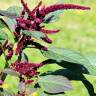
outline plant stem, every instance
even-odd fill
[[[8,67],[9,65],[6,55],[3,48],[2,49],[2,44],[0,43],[1,50],[2,50],[6,61],[4,69]],[[3,82],[6,78],[7,74],[6,73],[2,73],[1,75],[1,79]]]

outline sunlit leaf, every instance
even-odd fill
[[[50,59],[56,60],[57,64],[59,64],[61,66],[66,67],[67,65],[67,68],[72,69],[70,70],[74,71],[81,72],[79,71],[92,75],[96,75],[96,67],[95,62],[93,65],[93,61],[90,62],[90,59],[92,60],[92,58],[91,58],[87,58],[87,57],[79,53],[68,49],[62,48],[49,48],[49,50],[47,51],[42,51],[43,55]]]
[[[1,42],[8,39],[8,35],[6,34],[4,30],[1,29],[0,32],[0,42]]]

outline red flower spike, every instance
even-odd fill
[[[21,35],[21,33],[20,35],[21,30],[29,30],[27,31],[31,30],[29,31],[33,30],[36,31],[40,31],[44,33],[45,33],[46,37],[42,38],[41,39],[46,42],[48,43],[52,43],[52,40],[49,38],[48,37],[46,34],[51,34],[59,32],[59,30],[51,30],[43,29],[45,28],[40,26],[44,21],[44,19],[45,15],[50,14],[48,13],[53,12],[58,10],[71,9],[75,9],[86,10],[91,8],[83,6],[71,4],[57,4],[46,7],[44,5],[40,10],[40,7],[42,3],[42,1],[40,1],[38,5],[31,11],[30,10],[27,5],[24,1],[25,0],[21,0],[21,2],[23,6],[23,10],[20,17],[16,19],[17,23],[14,34],[17,39],[20,39]],[[27,35],[26,38],[21,39],[18,43],[17,45],[16,54],[19,54],[23,49],[24,48],[28,45],[32,45],[31,37],[28,41],[27,39],[26,41]],[[38,49],[47,51],[47,48],[46,47],[39,44],[38,46],[38,43],[34,43],[36,44],[32,44],[36,47],[34,48],[38,48]],[[27,13],[28,17],[29,18],[24,19],[25,12]]]
[[[8,49],[8,53],[6,57],[7,57],[7,60],[11,59],[13,54],[13,49],[9,50]]]
[[[8,44],[8,40],[6,40],[2,46],[3,48],[7,48]]]
[[[48,48],[44,46],[39,44],[40,43],[35,42],[31,42],[33,43],[31,44],[35,46],[35,48],[46,51],[48,50]]]
[[[23,6],[25,12],[29,13],[30,11],[27,5],[24,1],[25,0],[21,0],[21,2]]]
[[[20,38],[20,33],[14,32],[14,35],[17,40]]]
[[[53,34],[59,32],[61,30],[48,30],[41,28],[40,31],[46,34]]]
[[[30,30],[31,27],[31,30],[34,26],[33,24],[30,20],[20,19],[22,18],[17,18],[16,20],[19,24],[18,25],[24,29],[26,30]]]
[[[76,9],[85,10],[89,10],[91,8],[87,7],[78,5],[70,4],[55,4],[57,5],[52,5],[45,8],[46,9],[42,8],[40,11],[40,13],[43,14],[47,14],[51,12],[57,11],[58,10],[71,9]]]
[[[25,23],[19,23],[19,25],[22,29],[27,30],[29,30],[29,26],[28,28]]]
[[[34,80],[28,80],[24,83],[29,84],[30,84],[34,82]]]
[[[20,53],[22,50],[24,46],[24,42],[26,37],[22,37],[18,43],[17,46],[16,51],[16,55],[20,54]]]
[[[31,15],[34,15],[36,13],[34,12],[38,12],[37,11],[41,5],[42,3],[42,1],[40,1],[36,7],[31,11]]]
[[[46,42],[48,43],[52,43],[52,40],[50,39],[46,36],[47,37],[41,38],[41,39]]]
[[[4,51],[7,49],[8,45],[8,40],[4,41],[4,43],[2,44],[2,48],[0,46],[0,55],[2,55],[4,49]],[[3,50],[1,49],[3,48]]]
[[[44,64],[39,63],[41,64],[35,63],[23,62],[19,62],[17,61],[11,65],[10,68],[20,73],[21,75],[25,75],[27,77],[32,77],[37,75],[38,74],[37,69],[38,68],[42,66]]]
[[[7,60],[10,60],[12,58],[13,54],[13,44],[9,44],[8,47],[8,53],[6,57],[7,57]]]
[[[22,20],[24,17],[25,13],[24,9],[23,9],[20,16],[21,16]]]

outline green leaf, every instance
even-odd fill
[[[5,30],[0,30],[0,42],[1,42],[8,39],[8,35],[3,31]]]
[[[3,73],[5,73],[9,75],[18,77],[19,75],[20,74],[15,71],[9,68],[5,68],[7,69],[4,69]]]
[[[56,21],[59,17],[59,15],[65,11],[61,10],[57,10],[59,11],[52,12],[45,16],[44,21],[44,23],[50,23]]]
[[[37,39],[40,39],[46,37],[45,34],[39,31],[24,31],[26,30],[22,31],[22,34],[25,35],[33,37]]]
[[[69,80],[65,77],[64,76],[54,75],[45,75],[47,76],[43,76],[39,77],[38,82],[41,87],[42,89],[43,87],[43,90],[49,93],[59,93],[63,92],[67,90],[71,90],[72,88],[72,87]]]
[[[0,14],[1,16],[5,16],[12,19],[17,18],[19,16],[15,16],[17,15],[4,10],[0,10]]]
[[[15,93],[12,91],[8,89],[7,89],[2,92],[0,92],[0,96],[15,96]]]
[[[96,54],[88,54],[90,55],[85,55],[85,57],[89,62],[89,67],[87,67],[87,68],[90,73],[90,74],[95,75],[96,75]]]
[[[13,32],[15,31],[16,20],[14,19],[7,18],[3,18],[4,21],[7,25],[10,31]]]
[[[10,31],[14,32],[15,30],[16,21],[15,18],[12,19],[4,17],[3,19],[4,21],[7,25],[9,27]],[[13,6],[11,7],[10,7],[6,10],[9,12],[13,14],[16,14],[17,17],[19,17],[22,10],[22,8],[21,7]]]
[[[60,65],[61,66],[66,67],[67,65],[67,69],[68,68],[75,72],[80,72],[80,70],[83,74],[84,73],[92,75],[96,75],[96,67],[95,63],[93,64],[94,61],[91,59],[94,57],[90,58],[89,58],[79,53],[68,49],[60,48],[49,48],[49,50],[47,51],[42,51],[42,54],[48,58],[51,59],[56,60],[56,63]],[[94,58],[95,59],[96,61],[96,58]]]
[[[4,23],[3,19],[0,18],[0,29],[7,27],[5,21]]]
[[[67,96],[64,94],[56,94],[52,95],[54,94],[50,95],[52,94],[47,94],[43,92],[38,95],[40,96]]]
[[[14,6],[10,7],[6,10],[0,10],[0,15],[3,16],[13,19],[14,19],[20,16],[21,10],[22,12],[22,7],[21,7]]]
[[[8,8],[7,11],[8,12],[12,13],[13,14],[17,14],[15,15],[19,17],[21,13],[23,8],[21,7],[16,6],[12,6]]]
[[[61,48],[50,47],[49,49],[48,47],[48,51],[40,51],[42,52],[44,56],[48,57],[50,59],[57,60],[55,61],[61,62],[62,60],[74,63],[81,63],[79,64],[90,63],[85,59],[87,58],[83,58],[85,57],[78,52],[73,51],[69,49]]]

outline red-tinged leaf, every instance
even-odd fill
[[[54,75],[48,75],[40,77],[39,78],[38,82],[41,88],[43,88],[43,90],[49,93],[59,93],[63,92],[67,90],[71,90],[72,88],[72,87],[69,80],[65,77],[64,76]]]

